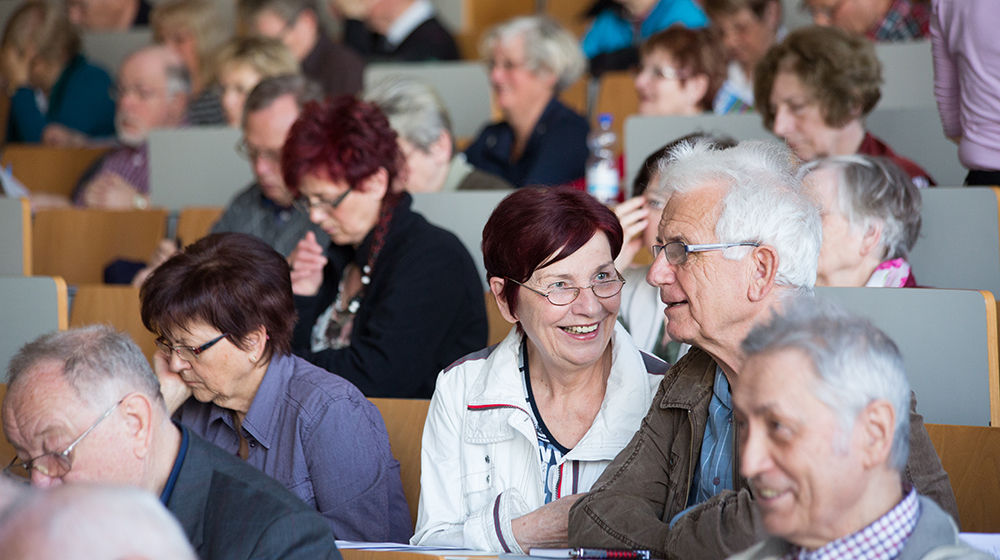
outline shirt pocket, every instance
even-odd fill
[[[482,508],[495,498],[497,485],[493,454],[496,449],[494,444],[472,446],[471,452],[465,456],[465,468],[462,477],[462,488],[468,511],[473,512]]]

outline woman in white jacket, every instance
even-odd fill
[[[499,204],[484,229],[483,253],[492,291],[505,318],[517,325],[500,344],[467,356],[440,374],[423,434],[421,493],[414,544],[459,546],[501,552],[526,552],[533,547],[566,546],[568,508],[589,488],[636,431],[649,406],[666,364],[641,352],[616,321],[624,281],[613,264],[622,244],[623,231],[614,213],[583,192],[563,188],[529,189],[518,190]]]

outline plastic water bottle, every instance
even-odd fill
[[[592,130],[588,138],[588,145],[590,150],[586,170],[586,180],[587,192],[604,204],[611,204],[617,202],[619,191],[619,173],[614,148],[617,141],[616,135],[611,129],[613,118],[610,113],[601,113],[598,119],[599,126],[596,130]]]

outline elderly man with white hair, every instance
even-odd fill
[[[136,488],[116,487],[82,484],[63,486],[47,491],[36,491],[0,516],[0,559],[37,560],[117,560],[123,558],[138,560],[196,560],[197,556],[178,522],[153,495]]]
[[[763,525],[772,536],[734,558],[738,560],[777,560],[786,558],[921,559],[986,559],[991,557],[960,542],[955,522],[933,500],[920,495],[905,479],[910,431],[907,411],[911,393],[897,345],[870,323],[831,304],[810,299],[794,303],[767,324],[756,327],[742,344],[746,359],[732,398],[742,456],[740,470],[756,496]]]
[[[660,180],[669,197],[660,222],[654,260],[646,281],[659,287],[671,338],[692,345],[692,349],[669,370],[638,433],[604,473],[588,495],[575,504],[570,513],[570,545],[590,547],[648,549],[659,558],[722,559],[753,544],[764,536],[756,496],[739,473],[739,444],[732,428],[731,384],[736,381],[746,359],[740,344],[755,325],[769,317],[788,297],[812,293],[821,242],[820,214],[794,175],[796,159],[786,147],[773,142],[744,142],[730,149],[714,150],[705,142],[676,147],[660,170]],[[909,411],[912,451],[905,469],[906,479],[957,518],[957,506],[947,478],[913,402]]]

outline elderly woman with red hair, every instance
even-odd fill
[[[292,285],[298,317],[293,346],[294,353],[353,382],[367,397],[429,398],[438,372],[462,356],[487,345],[487,325],[482,285],[470,254],[454,235],[429,223],[411,209],[411,196],[393,187],[406,171],[395,133],[378,107],[347,96],[317,104],[309,104],[291,129],[282,152],[282,169],[286,184],[298,194],[297,204],[331,237],[332,245],[323,248],[309,232],[290,256]]]
[[[517,325],[500,344],[468,356],[439,375],[422,438],[421,491],[416,531],[411,543],[521,553],[535,547],[566,547],[569,507],[591,486],[636,432],[649,406],[667,364],[640,351],[617,319],[624,282],[613,262],[623,243],[623,231],[614,213],[586,194],[569,188],[522,188],[499,203],[483,230],[483,253],[492,292],[504,317]]]

